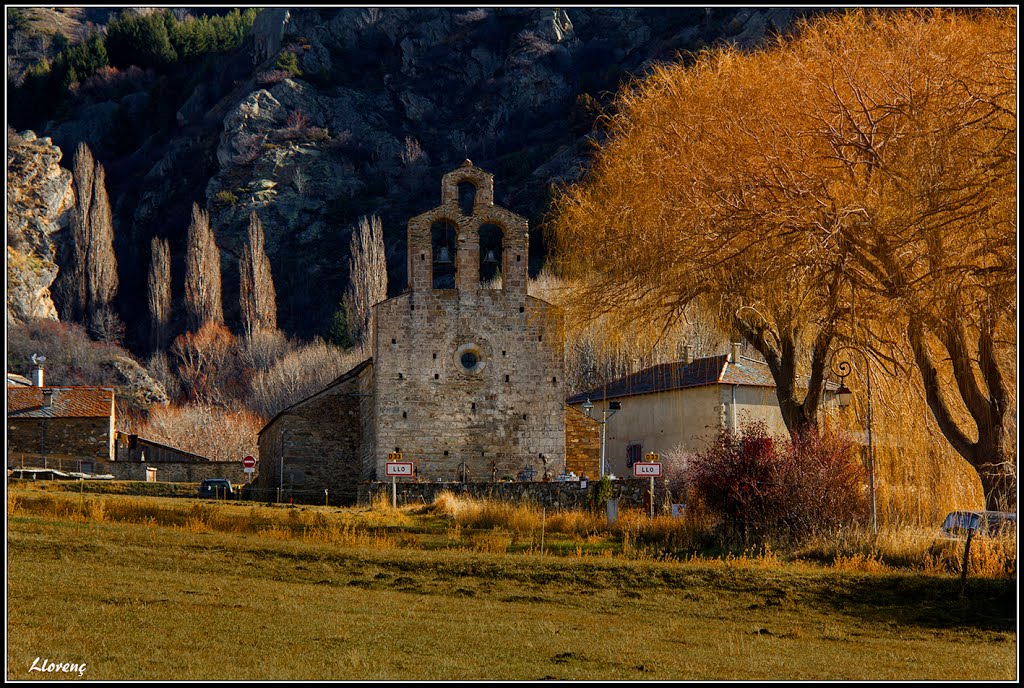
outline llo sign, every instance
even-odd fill
[[[658,478],[662,476],[662,463],[652,460],[645,462],[636,462],[633,466],[634,477],[643,478]],[[652,456],[649,453],[648,458]],[[652,455],[657,458],[656,454]]]
[[[388,462],[386,465],[386,477],[392,477],[413,476],[413,464],[410,462]]]

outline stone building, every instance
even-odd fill
[[[582,469],[595,453],[580,446],[595,436],[591,421],[565,406],[562,316],[559,308],[527,294],[528,236],[526,219],[494,204],[493,176],[467,162],[442,178],[441,205],[408,221],[408,290],[374,306],[373,355],[316,394],[281,412],[260,431],[258,488],[323,498],[324,488],[346,501],[355,497],[357,483],[383,479],[389,452],[401,452],[403,460],[414,461],[419,479],[483,481],[518,475],[553,476],[566,470],[566,426],[568,413],[574,466]]]
[[[96,463],[113,461],[115,448],[115,418],[114,389],[99,387],[52,387],[19,385],[7,387],[7,467],[36,466],[91,472]]]

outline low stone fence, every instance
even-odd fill
[[[398,482],[395,487],[398,506],[414,504],[430,504],[441,492],[448,491],[456,495],[516,502],[531,502],[551,510],[588,508],[593,499],[592,495],[598,488],[598,482],[594,481],[574,482],[466,482]],[[612,497],[618,499],[619,508],[634,508],[649,509],[648,493],[650,489],[650,479],[612,480]],[[392,483],[379,481],[359,484],[358,503],[365,506],[382,494],[390,501],[392,493]],[[671,501],[664,479],[655,479],[655,513],[666,513],[671,511]]]
[[[197,483],[207,478],[225,478],[236,484],[247,482],[247,477],[240,461],[218,462],[171,461],[157,462],[113,461],[65,459],[61,460],[55,459],[43,460],[38,457],[22,457],[14,462],[9,457],[8,468],[53,468],[64,471],[74,471],[112,475],[118,480],[128,480],[143,481],[147,480],[147,468],[156,468],[155,482],[174,482]]]

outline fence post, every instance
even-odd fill
[[[965,545],[962,563],[961,580],[961,586],[960,593],[962,597],[965,592],[967,575],[969,563],[969,555],[972,539],[976,528],[969,529]]]

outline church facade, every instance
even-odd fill
[[[383,480],[389,453],[396,452],[415,464],[418,478],[433,481],[486,481],[511,476],[552,476],[567,471],[586,472],[593,452],[587,451],[596,435],[596,424],[565,404],[562,315],[558,307],[527,294],[528,236],[526,219],[494,204],[493,176],[468,162],[442,177],[441,204],[408,222],[408,290],[374,306],[373,355],[320,392],[279,413],[259,434],[260,460],[257,487],[297,493],[329,490],[342,501],[353,501],[359,482]],[[566,463],[566,423],[574,450]]]

